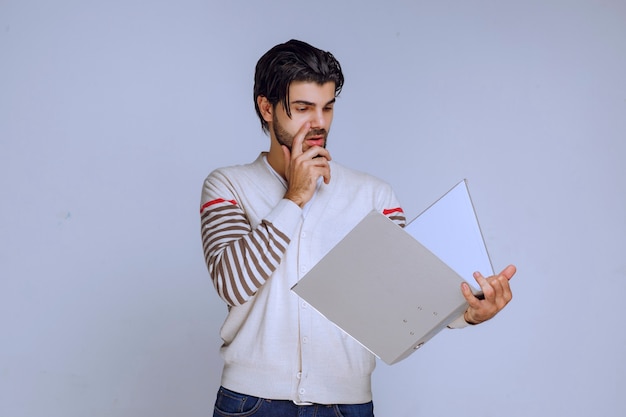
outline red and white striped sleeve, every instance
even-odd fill
[[[406,217],[402,208],[400,207],[395,207],[393,208],[388,208],[383,210],[382,214],[386,216],[400,226],[403,227],[406,225]]]

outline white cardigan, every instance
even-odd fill
[[[372,209],[384,213],[402,227],[405,223],[405,217],[390,186],[373,176],[349,169],[331,161],[331,180],[329,184],[321,183],[304,216],[303,211],[294,203],[283,198],[287,184],[269,167],[262,153],[253,163],[219,169],[211,173],[204,182],[201,205],[203,245],[210,274],[218,293],[228,305],[229,312],[221,330],[223,344],[221,351],[225,364],[222,376],[222,385],[231,390],[259,397],[326,404],[353,404],[371,401],[371,374],[375,366],[375,357],[357,342],[315,311],[289,289],[310,269]]]

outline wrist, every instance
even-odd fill
[[[282,197],[291,201],[295,204],[299,206],[301,208],[303,208],[306,203],[303,198],[300,197],[292,194],[288,192]]]

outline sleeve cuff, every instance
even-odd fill
[[[470,326],[472,326],[464,320],[464,315],[465,312],[449,324],[448,325],[447,327],[451,329],[461,329]]]
[[[286,234],[291,238],[297,230],[299,223],[300,225],[302,214],[302,209],[292,201],[288,199],[282,199],[265,218],[265,219],[273,224],[277,229]]]

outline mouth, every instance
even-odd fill
[[[325,131],[314,131],[316,132],[311,132],[310,135],[305,138],[305,143],[310,147],[317,146],[321,147],[325,147],[326,137],[327,136]]]
[[[310,147],[318,146],[320,147],[324,147],[325,145],[325,137],[321,136],[322,137],[313,137],[305,139],[306,144]]]

